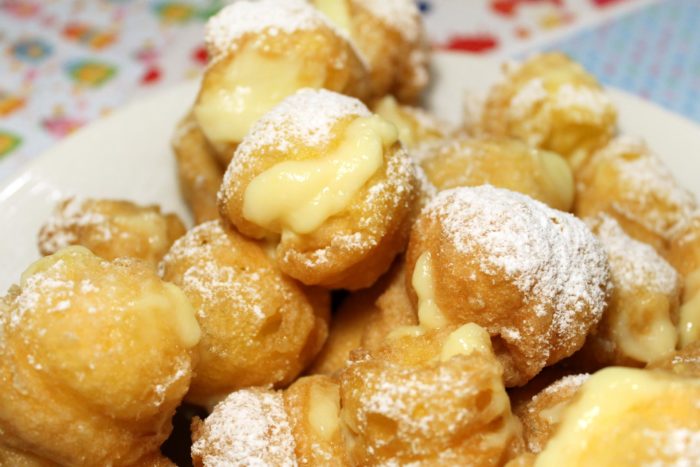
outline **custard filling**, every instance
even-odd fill
[[[307,234],[317,229],[328,219],[346,209],[359,191],[383,165],[385,150],[396,142],[398,137],[396,129],[392,124],[377,116],[357,118],[348,125],[339,144],[325,156],[318,159],[280,162],[256,177],[248,186],[244,194],[243,216],[248,220],[273,232]]]
[[[415,266],[412,277],[412,285],[418,297],[418,317],[420,325],[430,329],[439,328],[449,323],[446,318],[436,303],[435,298],[431,254],[424,251],[418,259]]]

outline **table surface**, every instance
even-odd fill
[[[0,123],[0,183],[66,135],[131,100],[141,98],[154,91],[200,74],[206,60],[202,42],[204,21],[228,1],[217,0],[0,0]],[[601,81],[639,95],[700,123],[700,14],[700,0],[437,0],[419,1],[434,48],[500,57],[521,57],[539,50],[563,50],[585,65]]]

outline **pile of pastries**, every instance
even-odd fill
[[[202,407],[210,415],[192,420],[191,460],[197,466],[478,466],[699,465],[700,454],[700,208],[643,141],[618,133],[616,109],[594,77],[562,54],[547,53],[504,67],[504,74],[461,125],[450,125],[416,106],[428,80],[428,49],[419,14],[412,0],[261,0],[234,2],[209,20],[205,38],[210,57],[196,101],[176,130],[173,145],[182,191],[196,223],[189,231],[175,215],[128,201],[93,199],[63,201],[39,233],[40,260],[31,265],[0,301],[0,466],[173,466],[158,449],[171,434],[174,411],[184,402]]]

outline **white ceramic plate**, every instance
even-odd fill
[[[0,295],[16,280],[23,270],[38,257],[36,238],[38,230],[58,200],[71,195],[130,199],[139,203],[158,203],[167,211],[175,211],[187,219],[190,218],[179,194],[169,142],[175,123],[184,115],[194,98],[199,83],[189,82],[133,103],[71,136],[44,154],[0,187]],[[700,127],[645,101],[616,90],[610,90],[611,95],[620,112],[621,126],[624,132],[645,137],[652,147],[661,154],[681,182],[700,197]],[[435,80],[426,101],[439,116],[454,121],[460,120],[464,90],[483,91],[499,77],[499,64],[485,59],[442,53],[434,57]]]

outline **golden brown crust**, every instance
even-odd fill
[[[660,370],[669,371],[678,375],[696,378],[700,377],[700,342],[696,341],[686,347],[648,364],[646,368],[654,370]]]
[[[502,384],[502,369],[492,354],[474,353],[467,355],[456,355],[443,362],[439,358],[443,342],[454,328],[415,334],[407,333],[390,337],[384,346],[371,354],[358,352],[351,364],[340,373],[341,417],[352,462],[357,465],[396,464],[419,462],[423,465],[501,465],[512,455],[511,449],[519,442],[519,424],[510,412],[509,402]]]
[[[122,259],[107,263],[81,247],[70,247],[37,262],[26,271],[19,287],[14,287],[0,301],[0,325],[4,338],[0,344],[0,428],[4,443],[64,465],[129,465],[157,449],[170,433],[172,415],[188,388],[193,364],[190,348],[197,342],[198,330],[191,307],[180,290],[161,281],[144,262]]]
[[[295,73],[296,90],[308,87],[315,88],[322,88],[366,100],[370,97],[368,73],[364,63],[350,43],[321,18],[309,18],[307,24],[313,23],[314,27],[303,27],[287,29],[277,27],[273,24],[259,29],[252,28],[248,30],[235,19],[235,10],[239,7],[234,4],[228,7],[231,11],[226,20],[234,22],[230,27],[241,30],[241,34],[231,36],[229,43],[225,44],[225,49],[220,48],[223,44],[207,45],[213,57],[204,74],[199,94],[195,104],[195,115],[197,115],[197,107],[203,100],[204,93],[216,93],[218,89],[223,93],[235,91],[227,81],[226,75],[236,64],[236,58],[247,51],[252,51],[265,59],[274,60],[282,59],[296,64],[296,69],[289,71]],[[240,141],[230,140],[226,141],[212,141],[212,145],[224,167],[228,164]],[[266,2],[259,2],[259,16],[264,17],[266,8],[280,8],[281,2]],[[303,2],[295,2],[288,6],[292,9],[299,8]],[[279,94],[278,90],[263,90],[269,93]],[[210,135],[204,125],[204,133]],[[321,16],[308,6],[315,15]],[[285,95],[278,95],[280,101]],[[256,6],[245,5],[250,9]],[[198,117],[200,124],[204,122]]]
[[[82,245],[104,259],[111,260],[122,257],[128,257],[140,259],[156,265],[167,251],[175,240],[184,234],[186,229],[177,215],[169,213],[162,213],[158,205],[141,206],[126,200],[92,199],[79,200],[75,198],[70,198],[63,201],[56,206],[53,216],[43,225],[39,233],[39,249],[42,255],[50,255],[70,245]]]
[[[205,404],[208,399],[220,397],[236,389],[259,385],[273,385],[284,386],[292,382],[317,354],[325,341],[328,332],[329,300],[327,291],[305,287],[282,274],[259,243],[246,238],[220,221],[211,221],[194,228],[175,244],[162,262],[162,278],[181,287],[196,310],[203,335],[198,348],[200,361],[188,395],[189,400]]]
[[[342,303],[337,311],[333,314],[328,338],[324,347],[308,371],[309,374],[317,374],[332,375],[345,366],[353,350],[363,348],[371,351],[383,344],[387,335],[399,326],[409,326],[417,324],[416,314],[405,290],[404,267],[402,259],[397,259],[391,269],[370,288],[351,293]]]
[[[346,457],[345,446],[340,429],[339,420],[340,401],[338,384],[328,377],[321,375],[302,377],[284,391],[285,408],[289,417],[292,432],[295,442],[295,452],[298,463],[302,466],[342,466],[349,465]]]
[[[196,225],[211,220],[218,219],[217,194],[223,178],[223,169],[216,157],[219,153],[214,151],[209,144],[193,116],[190,114],[179,123],[172,141],[172,146],[177,165],[179,184],[182,195],[191,211]]]
[[[406,284],[414,304],[418,302],[412,281],[416,263],[423,254],[430,255],[435,301],[446,321],[453,324],[477,323],[490,333],[495,351],[505,369],[506,386],[510,387],[524,384],[542,369],[572,354],[582,346],[588,333],[599,321],[606,306],[609,278],[607,259],[601,246],[583,223],[568,214],[553,210],[540,203],[519,194],[487,186],[473,188],[459,188],[441,192],[424,210],[413,228],[408,250]]]
[[[560,53],[544,53],[533,57],[518,65],[505,69],[505,80],[492,87],[483,108],[480,130],[492,135],[518,138],[533,146],[553,151],[566,157],[574,169],[581,167],[595,150],[605,145],[615,135],[617,115],[616,110],[596,80],[579,65]]]
[[[567,376],[552,383],[524,403],[513,404],[513,413],[518,416],[523,426],[523,434],[528,450],[533,453],[540,453],[555,431],[561,419],[562,413],[566,406],[573,398],[582,384],[587,380],[589,375],[585,374]]]
[[[485,184],[520,192],[562,211],[571,211],[573,204],[575,191],[573,177],[570,169],[564,160],[556,154],[536,149],[516,140],[504,138],[485,137],[477,138],[458,137],[420,146],[417,151],[417,157],[429,181],[440,190],[464,186],[476,186]]]
[[[581,218],[592,217],[603,212],[615,218],[626,233],[635,239],[653,246],[661,255],[665,255],[668,250],[672,235],[677,227],[690,216],[697,205],[692,195],[678,184],[671,172],[643,141],[628,137],[619,137],[595,154],[591,161],[577,177],[577,192],[574,213]]]
[[[243,211],[247,189],[254,179],[277,164],[286,162],[319,159],[342,143],[346,127],[358,118],[370,117],[370,113],[359,101],[325,91],[306,90],[291,96],[257,123],[237,151],[226,173],[219,195],[219,209],[222,216],[238,228],[244,234],[254,238],[273,237],[282,233],[277,249],[277,261],[282,271],[308,285],[354,290],[370,286],[389,268],[397,254],[405,248],[413,210],[416,200],[416,180],[414,166],[398,141],[383,149],[383,164],[364,184],[340,212],[331,216],[309,233],[297,234],[277,224],[269,230],[247,219]],[[305,106],[303,117],[298,115],[300,104]],[[311,121],[299,121],[306,117]]]

